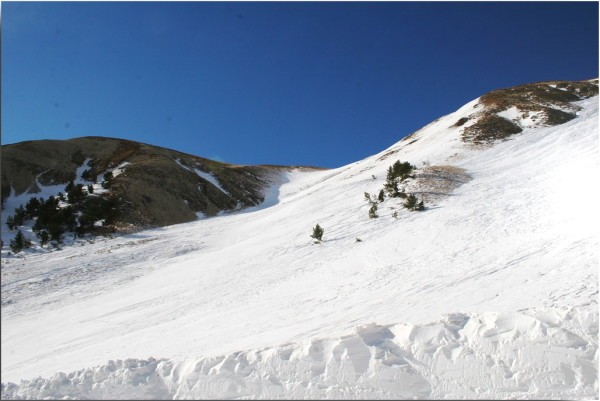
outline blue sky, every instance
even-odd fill
[[[359,160],[386,148],[426,124],[490,90],[529,82],[558,79],[575,80],[598,77],[598,3],[403,3],[271,3],[176,3],[2,2],[2,144],[38,139],[62,139],[94,135],[131,139],[233,163],[304,165],[336,167]]]

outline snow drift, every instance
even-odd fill
[[[376,399],[421,398],[530,398],[545,399],[593,397],[597,379],[598,321],[594,307],[582,310],[558,311],[526,311],[519,313],[452,314],[435,323],[420,325],[401,324],[384,326],[372,324],[356,328],[356,332],[337,338],[315,339],[301,343],[233,353],[214,357],[176,361],[165,359],[112,361],[102,366],[84,369],[69,374],[59,373],[50,378],[25,381],[18,386],[11,383],[2,387],[2,398],[66,399],[141,398],[167,399],[308,398],[372,398]]]

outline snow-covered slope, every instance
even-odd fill
[[[579,102],[578,118],[556,127],[524,126],[524,132],[490,147],[463,143],[457,119],[477,113],[477,99],[373,157],[335,170],[285,173],[266,199],[267,207],[149,231],[41,255],[2,260],[2,398],[26,397],[159,398],[591,398],[598,396],[598,211],[594,201],[598,181],[598,97]],[[382,186],[388,167],[398,159],[419,166],[414,190],[426,198],[427,211],[407,212],[399,199],[387,199],[379,207],[379,218],[369,220],[364,192],[377,193]],[[425,190],[434,170],[456,172],[446,185],[444,190]],[[326,230],[321,244],[314,244],[308,234],[317,222]]]

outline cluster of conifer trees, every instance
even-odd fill
[[[365,199],[369,202],[371,206],[369,210],[369,218],[377,218],[378,203],[383,203],[385,199],[385,193],[388,197],[405,199],[404,207],[412,211],[421,211],[425,210],[424,202],[412,194],[406,194],[404,189],[399,186],[408,179],[414,177],[413,173],[416,167],[408,162],[404,162],[396,161],[393,165],[388,168],[386,180],[383,187],[377,195],[372,195],[365,191]],[[395,217],[398,215],[394,213]]]
[[[15,237],[10,244],[12,251],[16,253],[31,245],[31,241],[26,238],[19,228],[29,220],[35,220],[32,229],[42,246],[52,242],[57,248],[64,238],[65,234],[69,232],[81,237],[87,233],[94,232],[96,228],[95,223],[101,221],[104,226],[112,223],[118,215],[119,210],[117,200],[111,197],[99,196],[89,196],[94,193],[93,185],[85,186],[81,184],[75,184],[72,180],[65,188],[65,193],[60,193],[56,196],[50,196],[48,199],[33,197],[25,204],[15,209],[14,215],[8,216],[6,223],[10,230],[19,229]],[[109,187],[112,175],[102,183],[104,188]]]

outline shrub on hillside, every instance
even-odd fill
[[[368,214],[370,219],[379,217],[377,213],[377,208],[378,210],[377,204],[372,204],[369,210],[369,212]]]
[[[324,233],[324,230],[318,223],[313,229],[312,235],[309,236],[312,238],[313,238],[318,241],[322,241],[322,237]]]

